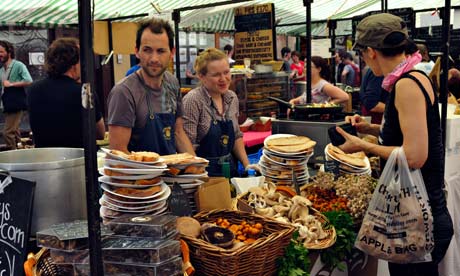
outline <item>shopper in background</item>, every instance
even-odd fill
[[[114,86],[108,97],[108,116],[110,148],[125,151],[153,151],[162,155],[180,152],[187,152],[194,154],[192,146],[183,128],[183,113],[182,102],[179,84],[176,78],[167,70],[169,63],[175,52],[174,43],[174,33],[168,22],[161,19],[151,19],[141,23],[136,36],[136,55],[140,62],[141,69],[123,79]]]
[[[373,135],[379,137],[379,145],[370,143],[347,133],[338,126],[337,130],[347,141],[339,147],[346,152],[364,151],[379,156],[384,159],[388,159],[392,151],[397,147],[403,147],[410,167],[421,171],[428,195],[434,220],[434,237],[435,247],[431,254],[432,262],[420,263],[399,264],[389,262],[390,276],[405,276],[410,275],[425,276],[438,276],[438,264],[443,258],[446,252],[453,234],[452,221],[447,208],[445,195],[443,190],[444,180],[444,148],[442,142],[438,98],[429,79],[424,73],[413,70],[414,66],[422,59],[418,52],[410,56],[405,56],[405,51],[408,35],[406,24],[401,18],[387,13],[383,13],[365,17],[358,25],[356,38],[355,48],[361,52],[362,57],[376,76],[385,76],[381,86],[390,93],[384,115],[384,122],[382,126],[375,124],[369,124],[358,115],[346,117],[346,121],[352,123],[360,133]]]
[[[351,54],[347,52],[344,52],[341,57],[344,67],[341,74],[341,83],[350,86],[355,87],[359,87],[361,82],[360,77],[360,70],[358,66],[354,63],[353,58]]]
[[[281,54],[283,59],[283,64],[281,68],[281,71],[288,72],[288,73],[291,72],[291,68],[290,67],[292,63],[291,56],[291,49],[287,47],[283,47],[281,50]]]
[[[388,92],[382,89],[381,84],[382,86],[383,76],[375,76],[371,69],[367,71],[363,78],[360,90],[361,110],[361,114],[364,116],[371,116],[371,124],[380,124],[382,120],[383,113],[385,109],[385,104],[388,97]]]
[[[80,54],[79,41],[74,38],[61,38],[54,41],[49,47],[46,53],[45,60],[45,69],[48,75],[45,79],[33,83],[29,89],[28,100],[29,116],[35,147],[63,147],[84,148],[83,136],[82,109],[80,74]],[[94,92],[95,104],[96,127],[95,127],[96,139],[104,139],[105,128],[102,114],[98,102],[97,96]]]
[[[422,57],[422,61],[414,66],[415,69],[420,70],[424,72],[428,75],[430,74],[435,64],[430,58],[427,46],[423,44],[416,44],[417,47]]]
[[[222,176],[222,164],[226,162],[230,163],[231,171],[232,176],[237,176],[236,167],[232,157],[232,153],[242,164],[247,169],[251,167],[245,150],[243,139],[243,135],[239,129],[238,118],[238,101],[237,96],[233,91],[229,90],[231,79],[230,68],[226,54],[216,48],[209,48],[202,53],[196,60],[195,67],[200,82],[200,86],[192,90],[184,96],[183,100],[184,106],[184,128],[194,147],[198,156],[206,158],[210,161],[207,170],[210,176]]]
[[[346,51],[342,49],[338,49],[340,50],[337,50],[334,57],[335,59],[336,68],[335,69],[335,76],[334,76],[336,84],[337,83],[341,83],[342,79],[342,72],[345,65],[342,61],[342,58],[341,58],[345,52]]]
[[[290,66],[291,71],[294,72],[293,78],[294,82],[301,81],[306,81],[305,67],[305,63],[300,58],[300,53],[297,51],[292,51],[291,54],[292,62]]]
[[[195,70],[194,66],[196,58],[205,50],[203,49],[199,49],[196,57],[190,60],[191,61],[187,64],[186,73],[186,84],[190,85],[194,85],[198,83],[198,77]]]
[[[228,44],[226,46],[225,44],[223,51],[224,49],[225,54],[227,55],[228,61],[230,65],[232,68],[236,61],[233,58],[234,50],[232,45]]]
[[[312,64],[311,65],[311,79],[312,83],[311,94],[312,103],[331,103],[338,104],[348,102],[349,96],[346,92],[339,88],[329,83],[330,76],[330,72],[329,65],[326,60],[318,56],[312,56],[311,59]],[[290,104],[306,104],[306,91],[303,94],[296,98],[289,100]]]
[[[21,62],[15,59],[15,53],[13,45],[6,41],[0,41],[0,85],[4,116],[5,120],[3,132],[3,136],[6,144],[9,149],[17,149],[17,145],[20,141],[20,134],[19,127],[24,113],[27,109],[25,86],[26,87],[32,83],[32,79],[26,66]]]

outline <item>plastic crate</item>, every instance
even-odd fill
[[[262,155],[263,149],[262,147],[257,153],[249,154],[248,155],[248,159],[250,164],[258,164],[259,161]],[[241,176],[245,176],[245,169],[240,161],[238,161],[238,174]]]

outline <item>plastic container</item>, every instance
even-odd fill
[[[87,221],[78,220],[73,222],[56,224],[47,229],[37,232],[36,235],[37,247],[45,247],[53,249],[64,250],[78,250],[87,249],[89,244],[88,237],[88,228]],[[106,236],[114,234],[107,226],[101,225],[101,236]]]
[[[176,231],[177,217],[172,215],[162,215],[158,216],[152,215],[146,215],[142,216],[123,216],[112,220],[107,223],[109,227],[115,234],[119,236],[136,237],[144,237],[156,239],[163,239],[169,236]]]
[[[114,263],[104,262],[104,276],[119,276],[123,275],[142,276],[176,276],[183,275],[182,268],[182,257],[175,257],[160,264],[152,265],[132,265],[120,263]],[[89,264],[75,264],[74,276],[85,276],[90,275],[90,268]]]
[[[179,257],[181,255],[180,242],[177,240],[155,240],[144,238],[129,238],[125,237],[121,238],[117,237],[112,237],[105,240],[102,244],[102,252],[104,261],[108,262],[132,264],[144,264],[148,265],[153,264],[159,264],[175,257]]]

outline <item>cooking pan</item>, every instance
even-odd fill
[[[288,102],[278,98],[274,97],[266,97],[269,99],[276,102],[281,106],[285,108],[289,108],[293,110],[292,111],[301,113],[306,114],[334,114],[339,113],[342,111],[343,107],[340,105],[323,107],[319,106],[316,106],[312,104],[308,104],[298,105],[300,104],[293,105]]]

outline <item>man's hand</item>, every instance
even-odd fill
[[[3,86],[6,87],[13,87],[14,86],[13,83],[8,80],[4,80],[3,82]]]

